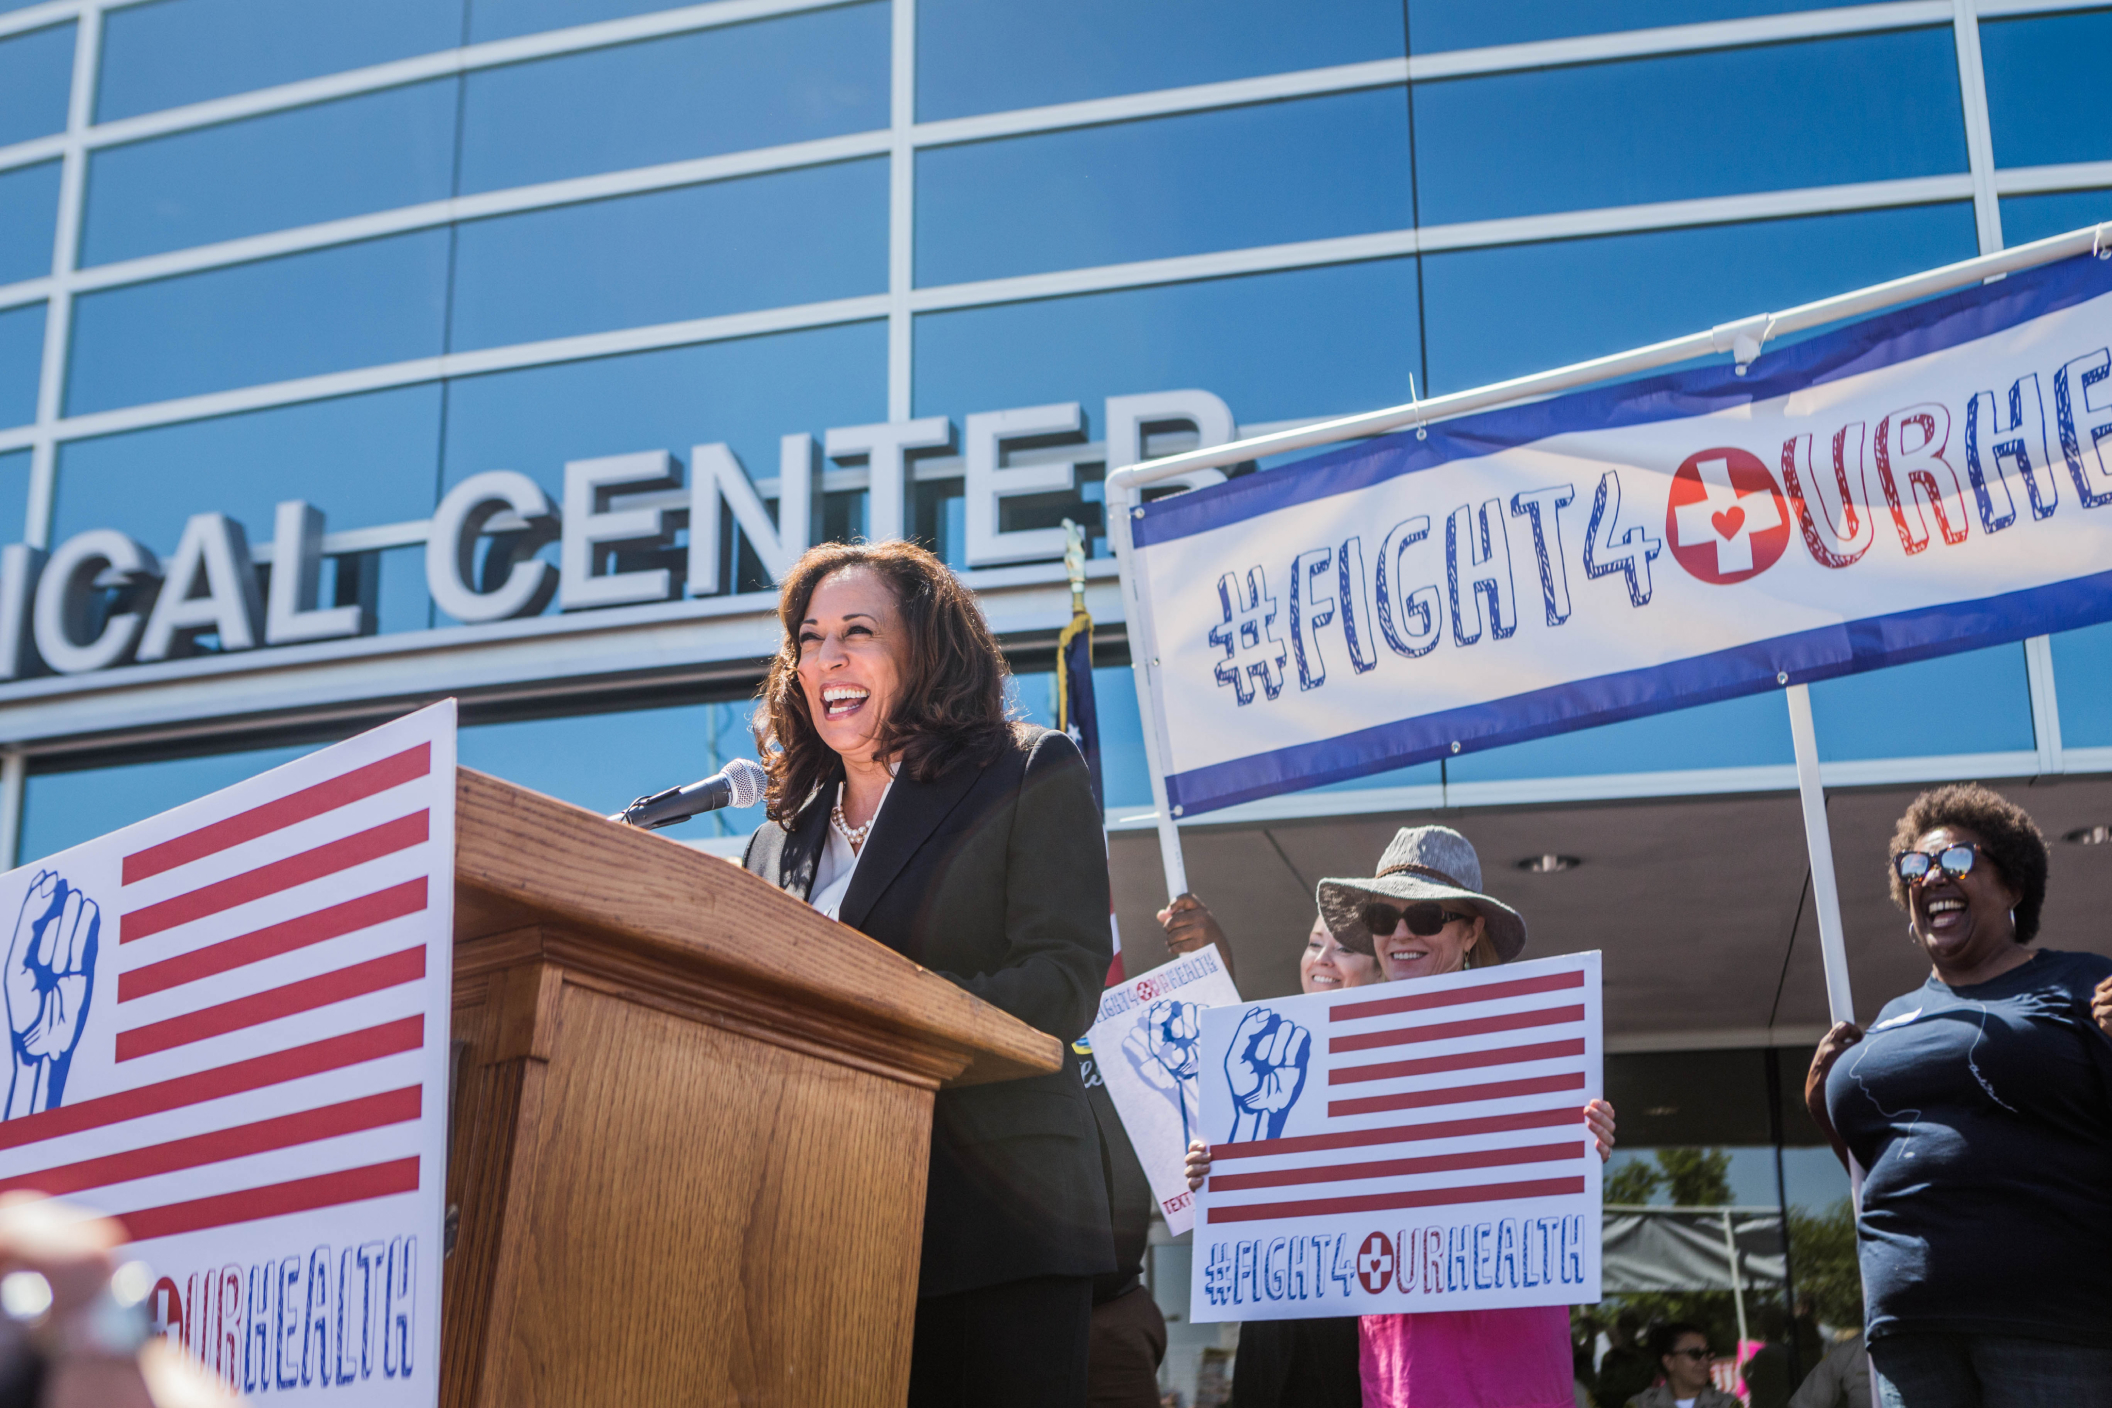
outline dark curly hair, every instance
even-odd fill
[[[1919,795],[1898,822],[1889,852],[1890,862],[1912,847],[1920,837],[1939,827],[1969,828],[1980,840],[1981,854],[2020,895],[2014,910],[2016,938],[2021,945],[2031,943],[2037,935],[2046,891],[2049,861],[2045,838],[2033,820],[2021,807],[1976,782],[1934,788]],[[1911,914],[1907,885],[1888,862],[1891,896],[1895,904]]]
[[[768,817],[788,826],[814,792],[840,768],[839,758],[815,730],[798,674],[800,627],[815,589],[829,575],[855,566],[871,569],[890,586],[901,616],[903,649],[898,665],[902,691],[875,741],[877,756],[896,759],[912,779],[929,782],[963,761],[985,763],[1008,745],[1013,736],[1004,701],[1006,660],[971,595],[939,558],[913,543],[894,541],[879,543],[824,543],[806,551],[781,583],[779,612],[784,637],[762,687],[755,727],[767,773],[766,808]]]

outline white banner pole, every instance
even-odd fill
[[[1134,503],[1141,499],[1141,489],[1134,492],[1111,476],[1106,490],[1105,507],[1107,530],[1117,558],[1132,666],[1168,901],[1188,891],[1177,820],[1171,812],[1165,783],[1163,742],[1160,731],[1163,714],[1157,703],[1158,669],[1148,609],[1133,573],[1134,558],[1131,531]]]
[[[1814,906],[1819,927],[1830,1019],[1834,1022],[1855,1020],[1842,926],[1830,834],[1816,746],[1815,729],[1808,686],[1801,683],[1786,688],[1812,882]]]

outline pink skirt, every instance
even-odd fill
[[[1360,1366],[1364,1408],[1576,1408],[1574,1369],[1567,1307],[1546,1307],[1362,1316],[1360,1330]]]

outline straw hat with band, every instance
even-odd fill
[[[1473,911],[1485,919],[1485,932],[1501,963],[1517,958],[1526,945],[1524,920],[1514,909],[1481,893],[1482,875],[1478,855],[1464,836],[1448,827],[1428,825],[1400,829],[1385,851],[1373,878],[1324,878],[1318,883],[1317,900],[1322,918],[1343,948],[1365,955],[1375,954],[1374,938],[1360,918],[1361,908],[1374,901],[1400,905],[1435,901]]]

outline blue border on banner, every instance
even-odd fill
[[[1428,714],[1176,774],[1165,779],[1169,804],[1181,807],[1184,818],[1258,799],[1499,746],[1781,688],[1783,683],[1804,683],[1998,645],[2112,620],[2112,570],[2020,592],[1872,618],[1777,637],[1661,665],[1575,681],[1454,710]]]
[[[1180,539],[1311,501],[1362,489],[1400,476],[1529,444],[1552,436],[1707,415],[1871,371],[2005,331],[2030,320],[2112,293],[2112,263],[2084,254],[1897,310],[1762,355],[1741,378],[1727,365],[1654,376],[1430,425],[1427,440],[1403,430],[1289,465],[1146,503],[1131,532],[1136,548]]]

